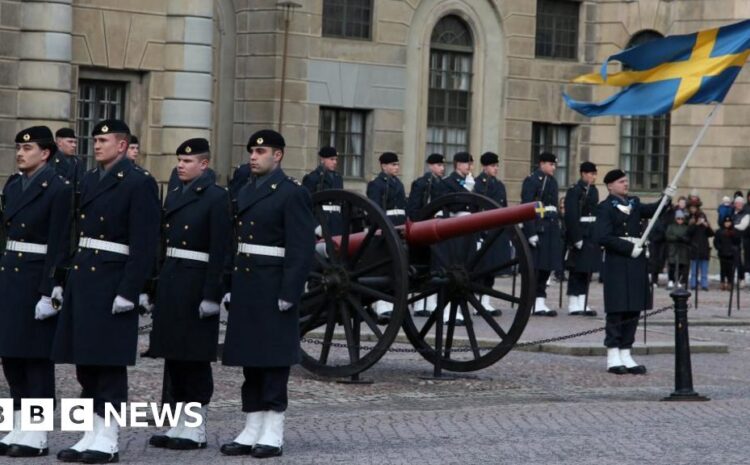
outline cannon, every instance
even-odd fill
[[[320,226],[314,261],[300,304],[300,331],[303,367],[317,375],[332,378],[355,377],[375,364],[389,349],[401,332],[421,356],[437,368],[455,372],[470,372],[488,367],[508,353],[520,337],[528,321],[534,299],[535,276],[529,247],[517,224],[544,214],[537,202],[502,208],[492,200],[470,192],[446,195],[425,206],[418,214],[419,220],[395,228],[384,212],[373,202],[359,194],[343,190],[328,190],[313,194],[313,213]],[[510,270],[517,272],[519,293],[511,292],[494,289],[490,284],[497,273]],[[408,309],[411,304],[432,295],[437,296],[437,308],[427,317],[414,317]],[[513,256],[499,263],[487,258],[498,240],[512,243]],[[479,295],[488,295],[506,306],[501,317],[493,317],[481,304]],[[387,322],[379,322],[372,308],[377,300],[392,304],[392,312]]]

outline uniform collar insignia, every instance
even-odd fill
[[[275,183],[271,185],[271,189],[274,190],[276,189],[277,184]]]
[[[48,186],[48,182],[46,180],[40,185],[44,188],[46,188]]]
[[[122,179],[124,176],[124,172],[122,171],[120,171],[116,174],[117,178]]]
[[[197,192],[201,192],[203,189],[203,187],[199,186],[195,188],[197,189],[196,190]]]

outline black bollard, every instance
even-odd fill
[[[677,287],[670,295],[674,301],[675,324],[675,390],[669,396],[661,399],[665,401],[706,401],[711,400],[707,397],[697,394],[693,389],[693,385],[687,316],[688,310],[688,301],[691,295],[685,288]]]

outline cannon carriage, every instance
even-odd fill
[[[501,208],[489,198],[467,192],[448,195],[435,200],[418,213],[419,220],[395,228],[377,205],[359,194],[342,190],[328,190],[313,194],[313,212],[320,227],[314,262],[300,305],[300,335],[302,339],[302,366],[319,376],[337,378],[356,376],[376,363],[388,350],[402,331],[413,347],[432,365],[454,372],[476,371],[491,365],[507,354],[519,339],[526,325],[533,306],[534,273],[530,249],[517,224],[543,213],[536,203]],[[517,270],[518,292],[503,292],[488,285],[500,271]],[[414,317],[409,310],[410,304],[435,295],[438,307],[427,317]],[[490,259],[498,241],[508,241],[513,244],[514,256],[499,261]],[[479,295],[488,295],[504,305],[502,317],[495,317],[481,305]],[[377,301],[393,305],[389,319],[379,322],[373,309]]]

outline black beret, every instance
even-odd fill
[[[456,162],[463,162],[467,163],[469,162],[473,162],[473,157],[467,152],[457,152],[453,157],[453,161]]]
[[[605,184],[609,184],[618,180],[626,176],[625,172],[620,169],[615,169],[608,172],[607,173],[604,178],[604,182]]]
[[[55,137],[62,138],[76,138],[75,131],[71,128],[59,128],[55,133]]]
[[[25,143],[29,142],[46,143],[53,141],[53,135],[50,129],[46,126],[33,126],[20,131],[15,138],[15,143]]]
[[[480,157],[480,161],[481,165],[486,166],[499,163],[499,156],[496,154],[492,152],[486,152]]]
[[[399,161],[398,158],[397,154],[396,154],[392,152],[385,152],[380,155],[379,160],[380,164],[386,164],[395,163]]]
[[[580,172],[585,173],[597,172],[597,168],[595,164],[589,161],[585,161],[580,164]]]
[[[548,162],[557,163],[557,157],[553,154],[549,152],[542,152],[539,157],[538,163],[539,162]]]
[[[195,155],[204,154],[209,152],[209,143],[207,139],[201,138],[193,138],[185,141],[177,148],[176,155]]]
[[[431,164],[444,163],[444,156],[441,154],[437,153],[433,153],[428,156],[426,162],[427,164]]]
[[[92,132],[92,136],[102,135],[106,134],[115,133],[119,133],[130,134],[130,129],[124,121],[115,119],[108,119],[100,122],[93,128]]]
[[[258,147],[263,146],[281,149],[285,148],[285,141],[282,135],[275,131],[269,129],[265,129],[256,132],[249,138],[247,146],[247,151],[250,152],[252,147]]]
[[[339,156],[335,148],[330,146],[324,146],[319,150],[318,155],[321,158],[331,158]]]
[[[129,144],[132,145],[139,145],[139,140],[137,136],[131,134]]]

